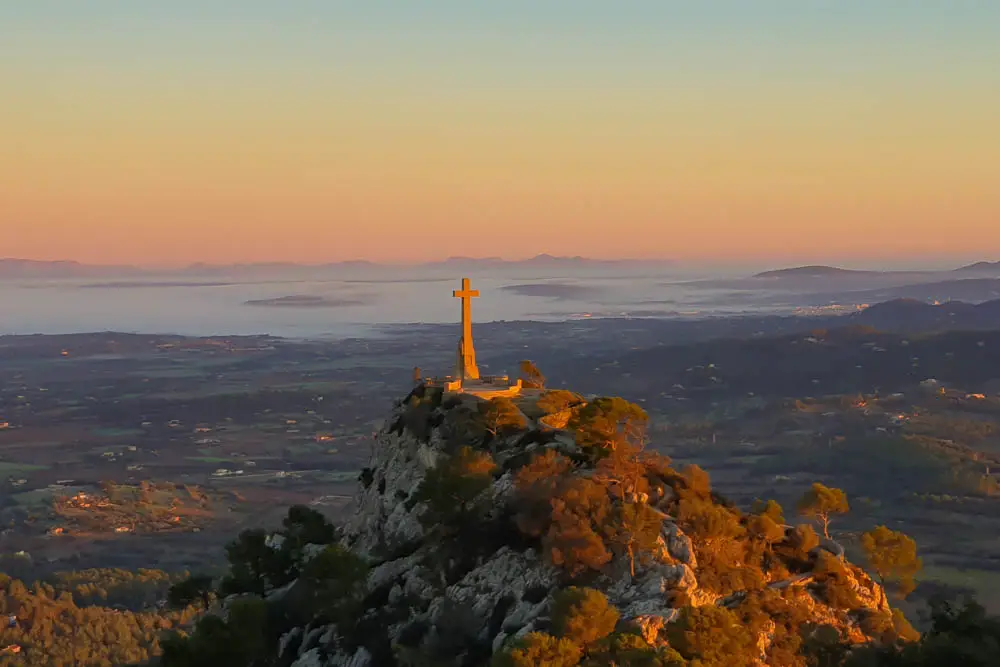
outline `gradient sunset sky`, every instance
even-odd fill
[[[457,255],[523,257],[542,252],[610,257],[798,261],[949,256],[1000,260],[1000,0],[929,0],[450,1],[205,1],[134,2],[33,0],[0,3],[0,256],[159,265],[191,262],[380,260],[415,261]]]

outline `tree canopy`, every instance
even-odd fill
[[[610,605],[606,596],[598,590],[590,588],[569,587],[559,592],[554,598],[551,614],[553,634],[558,637],[568,639],[580,646],[587,647],[608,636],[614,630],[619,618],[618,610]]]
[[[827,487],[821,483],[815,482],[809,490],[805,492],[799,501],[798,506],[799,514],[817,520],[825,538],[830,539],[829,526],[832,515],[847,513],[850,509],[845,492],[839,489]]]
[[[520,361],[520,371],[523,384],[526,388],[544,389],[546,381],[546,379],[534,362],[527,360]]]
[[[428,509],[422,519],[428,525],[449,526],[466,519],[473,508],[472,503],[484,491],[490,487],[496,465],[488,452],[478,450],[465,445],[455,454],[442,461],[435,467],[429,470],[414,495],[414,500],[418,502],[426,502]]]
[[[601,456],[613,450],[621,443],[637,444],[643,441],[648,423],[648,415],[642,408],[619,397],[600,397],[589,403],[573,416],[568,425],[575,433],[577,444],[584,449],[589,449]]]
[[[533,632],[528,634],[507,650],[498,654],[493,662],[495,667],[575,667],[579,664],[582,654],[581,648],[566,638],[557,638],[545,633]]]
[[[888,581],[894,584],[900,596],[905,597],[915,588],[914,576],[919,572],[922,566],[921,560],[917,555],[917,549],[915,541],[901,532],[893,531],[882,524],[862,534],[861,543],[869,565],[879,578],[884,587]]]
[[[545,391],[539,398],[536,404],[537,408],[546,414],[555,414],[576,406],[581,405],[586,402],[582,396],[574,392],[557,389]]]
[[[509,430],[523,429],[526,425],[526,418],[510,398],[500,396],[481,403],[479,409],[483,416],[487,431],[495,437]]]

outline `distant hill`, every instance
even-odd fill
[[[752,278],[804,278],[847,277],[880,276],[918,276],[939,275],[943,277],[949,274],[962,273],[985,274],[1000,276],[1000,261],[994,262],[983,261],[950,270],[896,270],[880,271],[847,269],[839,267],[824,265],[811,265],[764,271],[753,275]]]
[[[746,396],[750,391],[759,396],[812,396],[864,391],[901,391],[930,377],[975,391],[1000,379],[1000,331],[947,331],[919,336],[874,330],[856,319],[852,327],[842,320],[834,323],[840,327],[775,337],[718,339],[686,345],[670,345],[627,351],[614,351],[588,358],[588,363],[559,368],[561,375],[581,392],[593,392],[600,383],[613,382],[624,395],[649,396],[663,386],[681,385],[685,396],[716,400],[722,397]],[[994,304],[995,317],[1000,320],[1000,303]]]
[[[960,267],[952,271],[955,273],[974,273],[983,274],[1000,275],[1000,261],[991,262],[987,261],[982,261]]]
[[[617,259],[613,260],[589,258],[580,256],[555,256],[548,254],[540,254],[531,258],[520,260],[506,260],[499,257],[476,258],[470,257],[452,257],[442,261],[428,263],[423,266],[449,267],[477,269],[504,267],[519,267],[544,269],[549,268],[580,268],[630,266],[663,266],[671,263],[667,260]]]
[[[901,298],[874,305],[860,312],[848,316],[852,323],[872,327],[885,331],[916,332],[928,332],[952,330],[987,330],[1000,329],[1000,299],[977,304],[971,304],[959,301],[951,301],[938,305],[929,304],[915,299]]]
[[[318,264],[303,264],[291,262],[263,262],[253,263],[219,264],[196,263],[174,272],[183,274],[198,275],[260,275],[307,271],[311,272],[329,270],[367,268],[378,268],[378,264],[362,260],[347,261]]]
[[[143,270],[133,266],[88,265],[73,261],[44,261],[9,258],[0,258],[0,279],[33,278],[66,278],[120,276],[132,276],[144,274]]]
[[[848,290],[842,285],[835,286],[841,288],[809,295],[804,298],[811,298],[817,303],[841,303],[872,304],[907,299],[928,303],[933,302],[955,302],[980,303],[1000,299],[1000,278],[977,277],[905,284],[889,285],[872,289]]]
[[[812,265],[772,270],[754,274],[754,278],[811,277],[832,277],[848,275],[853,276],[874,275],[878,275],[884,272],[860,270],[855,270],[823,265]]]

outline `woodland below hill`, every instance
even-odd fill
[[[190,625],[203,612],[194,605],[184,605],[174,609],[159,609],[156,604],[166,598],[169,587],[181,579],[156,570],[127,571],[121,570],[88,570],[61,573],[29,585],[0,574],[0,665],[4,667],[106,667],[144,663],[160,654],[160,640],[165,632]]]

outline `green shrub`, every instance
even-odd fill
[[[756,646],[756,637],[734,612],[724,608],[708,605],[699,607],[687,607],[683,609],[678,620],[668,627],[667,634],[670,644],[683,658],[700,667],[751,667],[757,664],[758,650]]]
[[[534,632],[527,635],[509,648],[496,655],[493,661],[494,667],[574,667],[579,664],[582,654],[581,648],[568,639],[554,637],[544,633]]]
[[[456,527],[465,521],[470,520],[477,509],[472,502],[491,486],[496,465],[488,453],[475,450],[467,446],[461,448],[457,453],[441,462],[434,468],[429,470],[413,496],[414,502],[426,502],[428,510],[420,519],[428,526],[440,525],[447,527]]]
[[[581,405],[586,402],[582,396],[573,392],[565,390],[548,390],[541,395],[536,404],[537,409],[545,415],[555,414],[574,407]]]
[[[835,608],[845,610],[851,610],[861,608],[861,603],[855,590],[851,585],[852,576],[847,569],[843,561],[825,550],[819,550],[813,573],[822,596],[829,605]]]
[[[591,588],[570,587],[561,591],[555,596],[551,613],[552,628],[554,636],[570,640],[575,644],[585,648],[606,637],[612,633],[619,619],[619,613],[609,602],[606,596],[601,592]]]

